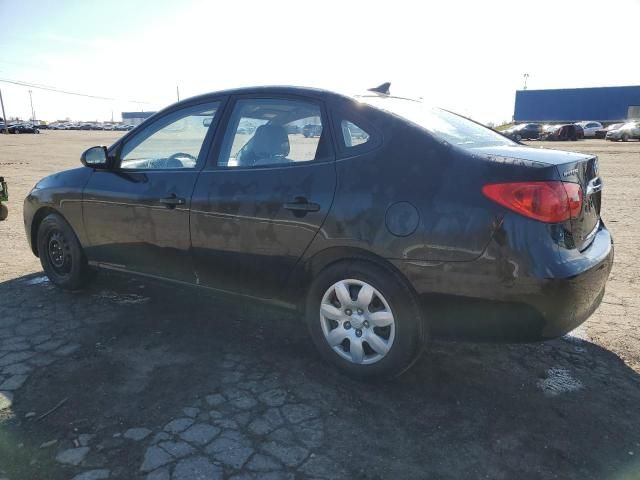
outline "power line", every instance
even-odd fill
[[[148,104],[152,102],[122,99],[87,94],[65,90],[50,86],[28,82],[0,78],[0,82],[39,89],[59,93],[89,98],[113,101],[123,101],[131,103],[144,104]]]

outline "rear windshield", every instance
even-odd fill
[[[490,146],[498,146],[515,145],[512,141],[486,127],[444,110],[426,105],[418,101],[393,97],[371,96],[355,97],[360,101],[403,118],[427,130],[435,136],[452,144],[470,148]]]

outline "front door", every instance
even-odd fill
[[[190,254],[189,219],[190,200],[197,177],[207,156],[219,102],[208,102],[176,108],[128,137],[115,149],[116,165],[112,170],[94,172],[85,188],[83,198],[83,218],[89,245],[86,251],[89,261],[107,267],[194,283],[194,274]]]
[[[331,206],[336,183],[335,163],[325,116],[320,102],[297,98],[269,98],[241,97],[236,99],[227,119],[225,132],[219,139],[213,164],[204,169],[198,179],[192,199],[191,222],[193,254],[199,283],[216,289],[263,298],[276,298],[293,268],[319,230]]]

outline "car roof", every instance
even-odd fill
[[[271,95],[293,95],[308,96],[320,98],[329,96],[334,97],[353,98],[336,92],[318,88],[309,87],[277,85],[271,86],[251,86],[215,91],[188,98],[174,104],[190,103],[208,99],[212,97],[236,95],[266,94]]]

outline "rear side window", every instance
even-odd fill
[[[382,144],[383,140],[381,133],[365,116],[358,112],[353,112],[351,108],[345,109],[339,108],[333,114],[335,129],[335,136],[341,157],[347,157],[359,155],[376,149]]]
[[[342,135],[345,147],[349,148],[358,146],[367,143],[371,138],[369,133],[359,126],[352,122],[347,120],[341,120],[341,127]]]

